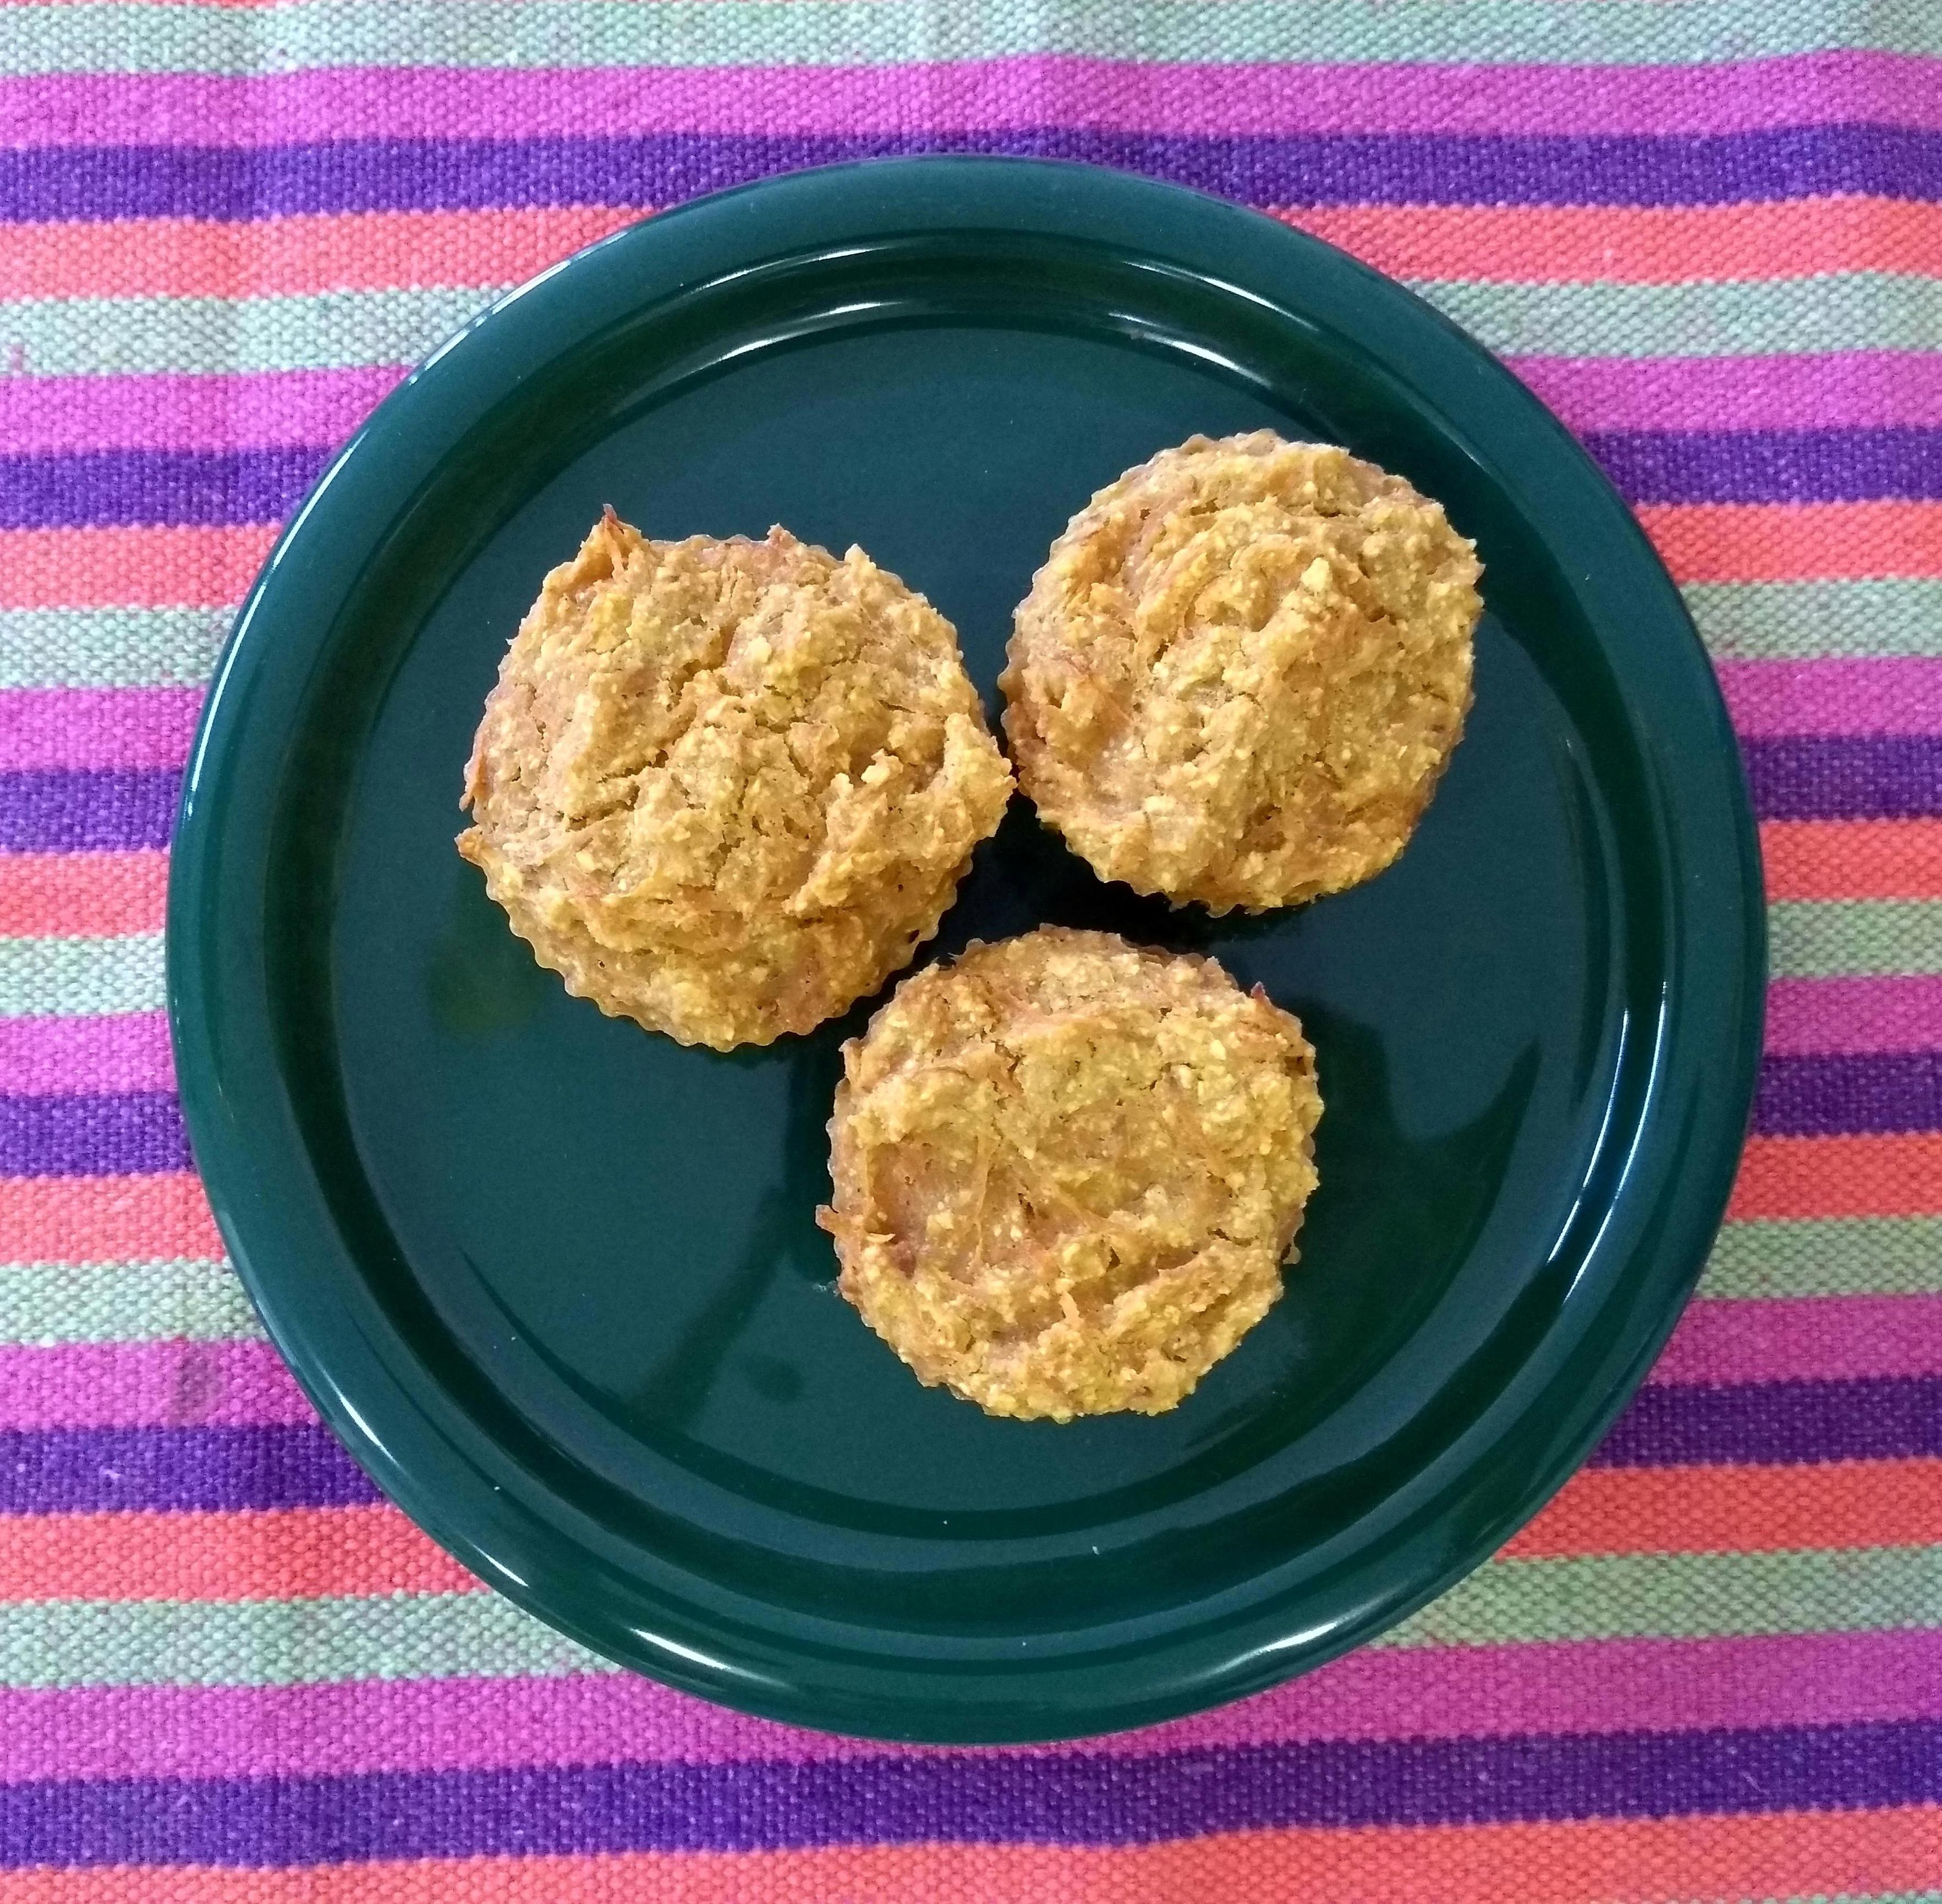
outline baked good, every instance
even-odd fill
[[[1005,726],[1021,785],[1048,823],[1104,878],[1218,911],[1277,908],[1352,886],[1389,866],[1407,841],[1461,733],[1471,698],[1472,632],[1481,610],[1473,545],[1453,530],[1441,507],[1402,481],[1334,446],[1288,442],[1267,431],[1166,449],[1099,491],[1056,540],[1017,614],[1004,674]]]
[[[841,559],[776,528],[766,537],[650,541],[608,510],[572,561],[552,571],[507,651],[466,767],[463,801],[473,822],[458,841],[517,932],[574,994],[685,1042],[724,1049],[808,1030],[878,988],[936,929],[978,843],[997,828],[1012,782],[963,666],[953,628],[929,603],[854,547]]]
[[[1322,1110],[1313,1052],[1296,1019],[1257,991],[1245,994],[1213,960],[1138,948],[1111,935],[1045,927],[1018,938],[972,947],[959,961],[907,978],[845,1053],[831,1129],[833,1203],[817,1215],[837,1243],[841,1293],[927,1385],[942,1384],[994,1415],[1053,1419],[1126,1410],[1156,1414],[1175,1407],[1275,1302],[1304,1204],[1317,1183],[1312,1137]]]

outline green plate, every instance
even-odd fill
[[[1613,1416],[1669,1330],[1723,1214],[1756,1076],[1764,952],[1756,837],[1723,706],[1681,601],[1623,504],[1553,417],[1479,347],[1395,284],[1270,220],[1179,190],[1081,167],[948,158],[808,172],[706,200],[615,235],[505,298],[433,356],[375,415],[319,483],[271,555],[224,654],[187,779],[170,892],[169,990],[184,1108],[222,1232],[268,1327],[319,1409],[381,1487],[438,1541],[519,1603],[616,1660],[731,1705],[838,1731],[957,1742],[1067,1737],[1156,1720],[1258,1690],[1371,1636],[1483,1560],[1561,1484]],[[712,1055],[606,1019],[535,966],[453,849],[461,765],[502,650],[547,569],[571,553],[604,503],[659,537],[789,528],[838,549],[856,541],[950,616],[989,697],[1015,604],[1054,534],[1095,488],[1164,445],[1257,427],[1343,442],[1441,497],[1487,563],[1473,721],[1417,838],[1395,868],[1355,892],[1277,916],[1215,920],[1101,885],[1016,802],[926,957],[1054,920],[1208,953],[1300,1015],[1320,1055],[1320,1179],[1284,1299],[1176,1413],[1055,1425],[1000,1421],[917,1382],[835,1294],[831,1245],[815,1227],[839,1047],[869,1010],[770,1049]]]

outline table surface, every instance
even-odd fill
[[[375,1899],[1001,1900],[1773,1899],[1942,1896],[1942,8],[1920,0],[659,0],[627,7],[561,0],[57,0],[0,5],[0,1904]],[[236,602],[308,481],[406,366],[492,294],[645,210],[774,170],[868,153],[966,148],[1091,159],[1201,185],[1285,216],[1413,284],[1505,357],[1582,436],[1634,505],[1686,592],[1733,708],[1763,822],[1774,962],[1767,1058],[1742,1177],[1698,1300],[1600,1456],[1497,1559],[1384,1640],[1273,1694],[1143,1734],[1030,1751],[912,1751],[799,1732],[715,1710],[606,1667],[479,1587],[372,1492],[283,1373],[229,1272],[188,1160],[161,1012],[166,843],[202,687]]]

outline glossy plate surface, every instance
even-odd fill
[[[387,1492],[493,1585],[601,1651],[718,1700],[832,1729],[955,1741],[1077,1735],[1171,1716],[1257,1690],[1370,1636],[1487,1557],[1582,1460],[1671,1327],[1722,1213],[1747,1111],[1758,1045],[1763,941],[1755,837],[1724,709],[1680,601],[1625,507],[1551,416],[1481,350],[1397,286],[1270,220],[1175,189],[1073,167],[939,158],[807,173],[700,202],[598,244],[486,313],[388,399],[319,485],[273,555],[225,652],[187,782],[170,901],[170,991],[185,1109],[222,1232],[272,1333],[324,1415]],[[868,1013],[761,1051],[687,1051],[571,999],[514,939],[453,847],[461,764],[503,647],[548,568],[570,554],[604,503],[657,537],[791,529],[838,549],[858,541],[954,620],[974,678],[992,699],[1011,611],[1053,535],[1095,488],[1166,444],[1260,426],[1346,443],[1442,499],[1487,563],[1474,718],[1415,843],[1386,875],[1303,911],[1218,922],[1101,885],[1016,803],[926,957],[1052,920],[1208,952],[1300,1014],[1320,1054],[1322,1179],[1283,1300],[1175,1413],[1055,1425],[1000,1422],[917,1382],[834,1293],[832,1248],[816,1228],[838,1046]]]

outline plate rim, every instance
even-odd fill
[[[1573,1474],[1628,1401],[1677,1321],[1726,1208],[1757,1077],[1766,971],[1765,913],[1757,828],[1725,703],[1683,600],[1631,511],[1562,424],[1497,359],[1412,292],[1317,238],[1190,188],[1065,162],[948,155],[859,161],[766,178],[631,224],[575,253],[489,305],[427,357],[333,458],[280,534],[235,620],[213,677],[185,775],[169,875],[165,990],[184,1118],[225,1245],[273,1342],[323,1418],[378,1486],[440,1545],[527,1611],[591,1649],[685,1690],[764,1716],[866,1736],[967,1743],[1070,1739],[1175,1717],[1248,1694],[1319,1665],[1405,1618],[1480,1566]],[[837,1696],[825,1673],[777,1679],[773,1651],[722,1638],[722,1620],[624,1629],[642,1643],[616,1647],[614,1632],[545,1599],[447,1508],[446,1494],[413,1473],[422,1462],[394,1450],[399,1423],[416,1418],[434,1438],[439,1432],[367,1341],[363,1374],[397,1385],[378,1410],[338,1383],[345,1340],[323,1346],[284,1300],[285,1223],[256,1179],[256,1148],[239,1133],[238,1111],[274,1087],[278,1057],[239,1048],[237,1012],[204,944],[226,837],[220,766],[243,720],[265,642],[259,629],[300,580],[293,557],[323,515],[342,513],[353,484],[391,485],[390,521],[403,509],[412,469],[377,471],[365,446],[385,442],[415,409],[436,399],[469,354],[511,348],[546,305],[558,305],[596,269],[654,280],[656,256],[673,234],[732,262],[784,222],[799,234],[792,252],[812,252],[816,218],[841,225],[857,198],[967,231],[1027,216],[1045,231],[1096,240],[1101,222],[1130,230],[1214,222],[1234,243],[1233,280],[1244,286],[1262,259],[1285,282],[1300,271],[1316,274],[1417,332],[1433,326],[1487,389],[1608,499],[1619,545],[1659,596],[1650,618],[1670,624],[1704,675],[1713,751],[1700,766],[1723,779],[1737,883],[1715,903],[1736,908],[1735,943],[1703,950],[1741,1004],[1736,1039],[1720,1051],[1725,1098],[1741,1110],[1729,1142],[1723,1118],[1702,1135],[1702,1169],[1665,1192],[1682,1207],[1683,1233],[1704,1238],[1656,1267],[1651,1303],[1636,1293],[1627,1320],[1636,1323],[1622,1376],[1548,1448],[1513,1504],[1408,1593],[1380,1599],[1315,1640],[1242,1624],[1231,1664],[1126,1694],[1118,1682],[1139,1676],[1124,1661],[1097,1660],[1067,1669],[1098,1682],[1093,1695],[1031,1717],[1031,1672],[1018,1673],[1017,1706],[951,1701],[949,1673],[885,1654],[873,1662],[872,1688]],[[286,1159],[285,1192],[307,1180],[307,1159]],[[1141,1657],[1178,1651],[1185,1642],[1170,1631]],[[1664,787],[1668,813],[1680,813],[1677,783]],[[467,406],[461,385],[444,401]]]

